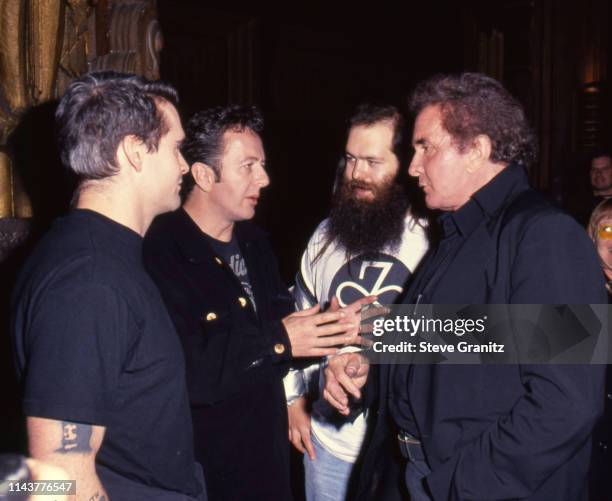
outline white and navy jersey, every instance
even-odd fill
[[[323,307],[336,295],[342,307],[368,295],[377,295],[379,304],[393,304],[401,293],[416,267],[428,248],[424,222],[418,221],[409,213],[405,220],[405,229],[399,246],[394,250],[387,248],[366,257],[360,255],[347,259],[346,250],[335,240],[325,247],[327,241],[326,228],[328,220],[324,220],[314,232],[302,257],[300,269],[296,277],[294,296],[299,309],[306,309],[320,302]],[[329,452],[346,461],[354,462],[359,452],[366,428],[365,416],[362,412],[351,423],[337,413],[319,396],[313,405],[312,431],[321,443]],[[291,403],[313,385],[319,387],[319,395],[324,385],[323,372],[325,361],[300,370],[292,370],[285,379],[285,386],[288,402]]]

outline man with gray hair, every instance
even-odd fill
[[[145,272],[141,256],[143,235],[156,215],[179,207],[181,179],[188,168],[180,152],[184,134],[176,108],[177,92],[170,86],[133,76],[108,72],[87,74],[70,85],[56,111],[62,161],[81,179],[73,210],[55,223],[25,264],[14,292],[11,329],[18,372],[24,386],[24,404],[31,457],[62,467],[76,482],[77,500],[205,500],[202,472],[195,462],[183,356],[180,342],[156,286]]]
[[[414,305],[439,304],[561,304],[606,303],[606,297],[597,258],[583,229],[529,186],[525,169],[535,158],[535,145],[521,105],[496,81],[479,73],[437,76],[418,85],[411,102],[416,119],[412,141],[415,152],[408,173],[418,178],[429,208],[441,210],[442,239],[419,267],[403,301]],[[381,402],[386,402],[381,411],[395,424],[400,446],[406,459],[405,480],[412,500],[519,499],[550,501],[586,499],[592,429],[603,407],[604,367],[579,365],[483,364],[476,365],[422,364],[380,366],[378,386],[366,389],[366,398],[378,391]],[[341,355],[329,362],[325,397],[344,415],[349,412],[347,393],[359,398],[370,366],[357,354]],[[358,499],[373,499],[376,477],[376,454],[369,450]]]

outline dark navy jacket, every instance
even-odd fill
[[[389,392],[390,385],[397,382],[398,366],[383,366],[377,375],[381,401],[391,403],[390,408],[383,405],[381,413],[391,413],[397,423],[400,399],[408,403],[411,420],[407,426],[420,437],[431,472],[425,479],[434,501],[523,499],[549,501],[586,499],[592,428],[603,408],[605,366],[501,365],[412,365],[401,394]],[[606,303],[606,297],[600,268],[592,243],[577,223],[530,189],[525,172],[521,167],[510,165],[480,190],[459,211],[442,215],[443,236],[440,246],[451,245],[450,257],[441,261],[434,248],[415,277],[405,296],[405,303],[440,304],[543,304]],[[381,478],[375,467],[380,459],[372,449],[364,471],[360,499],[372,499],[372,479]],[[374,433],[373,446],[380,442],[385,431],[382,426]]]
[[[214,253],[208,236],[204,235],[183,209],[156,218],[145,238],[144,253],[146,267],[158,286],[183,344],[186,360],[187,382],[193,418],[196,457],[203,465],[210,500],[265,500],[290,499],[286,403],[282,381],[287,369],[285,362],[291,355],[289,340],[280,319],[294,311],[294,303],[279,274],[277,262],[263,232],[248,222],[235,224],[234,231],[246,264],[257,309],[253,308],[247,294],[227,263]]]

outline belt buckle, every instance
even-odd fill
[[[421,443],[420,441],[415,438],[411,435],[405,432],[399,432],[397,436],[398,440],[402,443],[409,445],[420,445]]]

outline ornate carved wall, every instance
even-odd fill
[[[109,14],[108,52],[92,59],[90,66],[91,70],[111,69],[124,72],[139,74],[151,79],[159,79],[159,53],[162,49],[163,41],[154,2],[146,0],[124,0],[111,3]]]
[[[16,221],[25,218],[37,218],[37,208],[32,191],[41,193],[45,187],[38,186],[28,190],[22,180],[27,170],[31,179],[41,179],[33,171],[45,169],[45,158],[38,162],[33,155],[19,151],[37,144],[41,134],[52,135],[52,130],[37,130],[37,134],[20,140],[16,147],[11,144],[11,137],[32,111],[59,97],[73,79],[88,71],[99,70],[112,70],[140,74],[154,80],[159,77],[159,53],[163,43],[154,0],[0,0],[0,262],[6,253],[6,249],[15,246],[27,233],[27,223]]]

